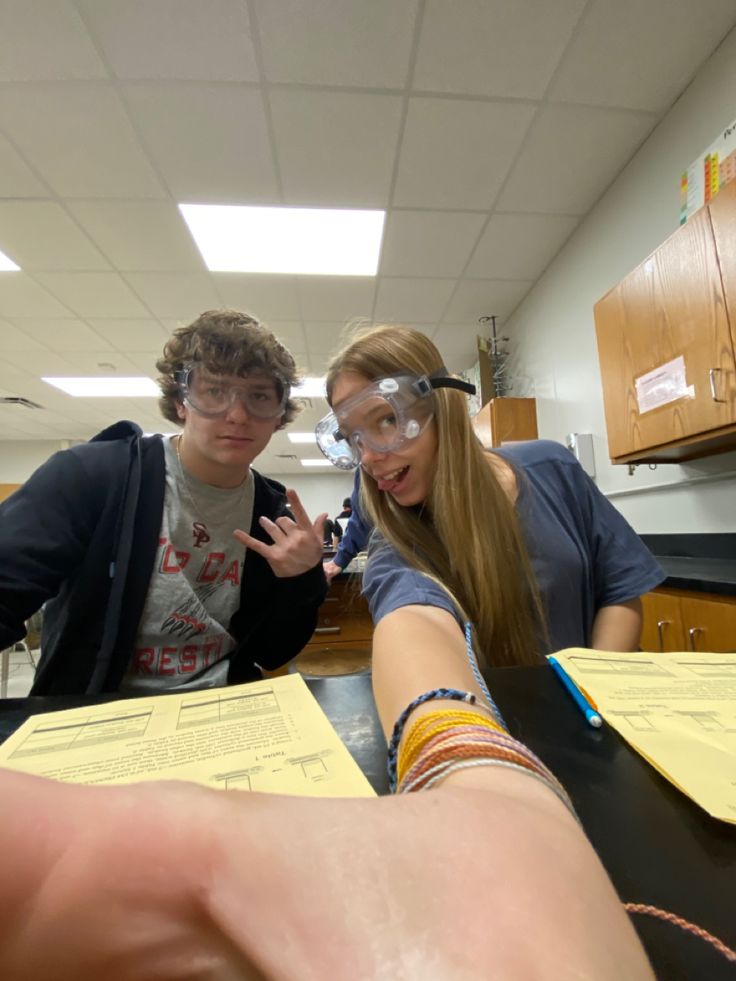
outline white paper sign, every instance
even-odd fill
[[[640,415],[682,398],[694,398],[694,386],[687,384],[684,358],[680,356],[660,366],[635,379],[638,406]]]

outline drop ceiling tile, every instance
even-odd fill
[[[0,351],[23,351],[32,352],[42,349],[43,345],[20,327],[15,326],[6,320],[0,320]],[[1,367],[0,369],[0,385],[2,380]]]
[[[64,306],[49,292],[23,272],[0,272],[0,316],[11,317],[54,317],[67,318],[75,312]]]
[[[141,374],[146,375],[155,380],[159,374],[156,364],[157,359],[161,356],[161,348],[158,352],[136,351],[129,347],[125,352],[127,361],[135,368],[135,374]]]
[[[434,322],[439,320],[455,286],[455,280],[451,279],[386,278],[382,277],[379,281],[375,310],[375,322],[391,322],[404,323],[417,321],[426,322]]]
[[[580,106],[555,105],[544,108],[536,118],[522,152],[497,203],[498,210],[581,215],[588,211],[632,156],[657,122],[654,116],[636,112]]]
[[[396,207],[414,207],[485,210],[491,207],[534,116],[535,108],[526,104],[492,103],[456,99],[414,98],[410,99],[393,202]]]
[[[305,321],[339,321],[345,323],[356,318],[371,318],[377,281],[371,277],[354,278],[350,277],[298,277],[298,292],[302,316]]]
[[[461,274],[486,219],[484,214],[420,211],[402,211],[392,210],[388,216],[381,257],[380,274],[384,276],[453,277]]]
[[[585,103],[661,112],[669,108],[736,21],[736,8],[732,0],[701,0],[696,4],[688,0],[647,0],[646,4],[631,0],[619,0],[615,3],[593,0],[552,84],[548,96],[552,100]]]
[[[497,214],[492,216],[467,268],[466,276],[471,277],[532,280],[538,278],[578,224],[579,218],[562,215]]]
[[[79,320],[73,319],[27,319],[15,322],[25,333],[50,350],[61,353],[90,350],[97,351],[112,350],[111,345],[86,324]]]
[[[92,317],[104,318],[113,317],[148,317],[149,312],[131,290],[121,276],[115,273],[95,272],[72,272],[68,273],[45,272],[37,274],[37,280],[81,318]]]
[[[278,89],[271,92],[270,101],[276,150],[286,203],[293,205],[317,205],[335,207],[385,207],[388,202],[391,178],[401,119],[401,99],[397,96],[336,92],[295,91]]]
[[[120,271],[202,271],[204,264],[178,208],[172,203],[155,201],[135,202],[69,201],[67,207],[90,237]]]
[[[72,374],[70,363],[61,354],[47,350],[41,350],[33,353],[31,360],[26,352],[5,352],[4,358],[8,363],[26,371],[30,371],[36,379],[44,375],[55,376],[67,376]],[[48,392],[49,387],[45,382],[41,391]]]
[[[528,281],[481,280],[468,279],[460,282],[443,318],[446,325],[460,323],[477,324],[480,317],[495,315],[504,321],[512,312],[533,284]]]
[[[156,320],[148,319],[104,319],[88,318],[88,322],[95,332],[116,350],[125,352],[130,350],[140,352],[160,353],[170,332],[164,329]]]
[[[44,270],[91,270],[110,269],[109,263],[58,203],[50,201],[0,201],[0,249],[8,255],[25,271]]]
[[[48,188],[43,182],[39,180],[28,165],[17,151],[4,136],[0,133],[0,198],[43,197],[48,196]]]
[[[133,130],[117,93],[111,86],[96,84],[57,84],[30,83],[11,87],[0,106],[0,122],[8,135],[38,172],[59,195],[71,197],[109,197],[116,198],[139,197],[162,197],[164,192]]]
[[[65,352],[64,357],[73,370],[72,375],[98,377],[132,377],[139,376],[140,372],[134,363],[123,354],[106,349],[96,351],[90,350]],[[131,399],[125,399],[126,403],[130,405]],[[107,398],[103,396],[104,404],[107,404]],[[92,398],[93,403],[101,400]],[[84,402],[88,401],[84,397]]]
[[[302,356],[306,350],[307,345],[304,330],[301,321],[285,321],[273,320],[264,318],[264,323],[297,360],[297,352]]]
[[[248,313],[270,325],[274,320],[294,321],[300,319],[300,314],[295,277],[284,275],[264,275],[240,273],[211,273],[212,280],[225,306]]]
[[[320,0],[306,4],[301,0],[256,0],[255,7],[262,49],[265,74],[270,82],[291,82],[372,88],[403,88],[406,83],[418,0],[370,0]]]
[[[73,4],[64,0],[4,0],[0,17],[3,26],[0,32],[0,81],[91,79],[107,77],[107,72],[96,51],[93,43]]]
[[[538,99],[542,96],[571,36],[574,27],[585,5],[585,0],[498,0],[465,0],[461,3],[448,3],[444,0],[428,0],[425,8],[413,82],[414,88],[443,92]]]
[[[261,94],[257,90],[239,85],[228,86],[184,83],[174,86],[161,86],[141,83],[122,86],[136,125],[171,192],[179,203],[273,203],[279,200]]]
[[[308,347],[311,354],[333,356],[342,346],[347,333],[345,321],[336,321],[334,322],[307,322],[304,327],[307,339]]]
[[[255,81],[258,77],[250,31],[247,4],[239,0],[140,0],[77,0],[86,21],[104,52],[107,61],[119,79],[186,79],[216,81]]]
[[[209,274],[141,273],[126,273],[125,278],[132,288],[142,299],[155,317],[182,318],[184,324],[190,323],[204,311],[221,308],[222,304]],[[108,316],[113,314],[109,311]]]

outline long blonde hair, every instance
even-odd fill
[[[379,491],[375,481],[363,471],[361,483],[361,505],[384,537],[412,567],[416,568],[440,584],[450,596],[460,615],[474,623],[480,657],[486,664],[503,666],[539,663],[540,628],[544,629],[538,590],[514,508],[490,464],[470,422],[465,395],[455,389],[437,389],[433,394],[438,446],[433,488],[421,509],[402,507],[388,494]],[[329,363],[326,385],[330,404],[337,376],[346,371],[356,372],[369,380],[399,374],[430,374],[444,366],[438,348],[422,333],[402,326],[382,326],[360,331]]]

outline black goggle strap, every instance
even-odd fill
[[[450,376],[444,366],[428,376],[424,376],[416,381],[415,386],[423,386],[419,393],[423,395],[428,394],[429,389],[450,388],[458,390],[473,396],[476,392],[476,386],[471,383]]]

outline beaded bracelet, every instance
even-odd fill
[[[474,694],[451,688],[438,688],[426,692],[414,699],[400,714],[394,726],[388,749],[388,772],[390,789],[393,794],[396,790],[397,781],[396,774],[398,749],[407,719],[417,707],[431,700],[442,699],[460,701],[470,704],[476,704],[476,698]]]

